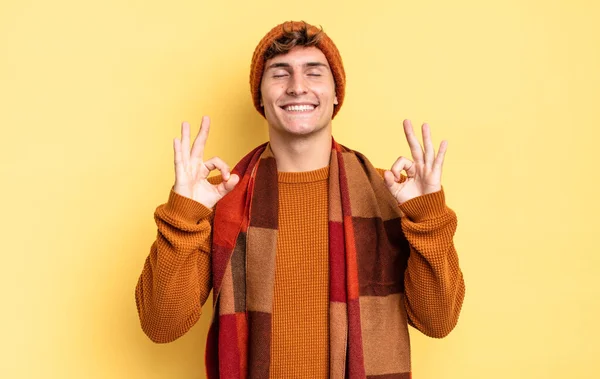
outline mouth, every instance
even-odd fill
[[[290,105],[285,105],[280,107],[287,112],[294,113],[305,113],[314,111],[318,105],[310,104],[288,104]]]

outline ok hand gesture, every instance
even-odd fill
[[[231,175],[229,166],[221,159],[216,157],[203,161],[203,155],[205,146],[208,136],[210,125],[210,120],[208,116],[204,116],[202,120],[201,127],[190,151],[190,125],[186,122],[182,123],[181,133],[182,135],[181,139],[174,138],[175,183],[173,189],[176,193],[194,200],[209,208],[213,208],[216,203],[223,197],[232,190],[239,181],[239,177],[235,174]],[[218,169],[221,173],[223,180],[220,184],[216,185],[211,184],[207,179],[211,171]]]
[[[429,125],[425,123],[422,127],[422,131],[424,146],[424,151],[413,131],[412,125],[410,120],[404,120],[403,124],[405,133],[411,152],[413,160],[400,156],[393,165],[390,170],[385,171],[384,178],[385,183],[400,205],[401,204],[415,197],[435,192],[441,190],[441,178],[443,161],[447,147],[447,141],[442,141],[436,156],[432,143]],[[405,171],[407,175],[407,179],[400,183],[401,171]]]

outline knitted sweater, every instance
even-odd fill
[[[271,351],[271,377],[326,378],[329,372],[328,289],[327,195],[329,167],[314,171],[299,173],[279,173],[279,209],[280,231],[277,248]],[[155,213],[158,234],[147,259],[136,289],[136,301],[142,328],[151,340],[160,343],[173,341],[189,330],[198,320],[203,306],[212,287],[210,259],[212,211],[199,203],[171,191],[168,202],[158,207]],[[445,204],[443,190],[435,193],[417,197],[399,206],[403,214],[402,229],[411,246],[411,253],[405,275],[405,292],[411,306],[407,306],[408,322],[428,336],[443,337],[452,330],[457,321],[464,295],[464,284],[452,238],[456,227],[456,216]],[[220,182],[220,176],[209,179],[214,183]]]

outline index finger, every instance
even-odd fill
[[[404,128],[404,132],[406,136],[412,155],[414,162],[423,162],[423,150],[421,145],[413,131],[412,125],[410,120],[405,119],[403,123]]]
[[[195,158],[202,159],[210,127],[210,118],[207,116],[203,116],[201,126],[197,136],[194,141],[190,156],[191,158]]]

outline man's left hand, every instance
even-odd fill
[[[401,204],[413,198],[435,192],[441,190],[441,177],[444,158],[447,147],[447,141],[443,140],[436,155],[433,147],[429,125],[425,122],[422,126],[422,130],[424,150],[414,133],[412,125],[410,120],[404,120],[403,124],[404,128],[404,132],[410,148],[413,160],[400,156],[392,166],[390,170],[385,171],[384,176],[385,183],[400,205]],[[402,170],[406,172],[406,180],[400,183],[401,174]]]

